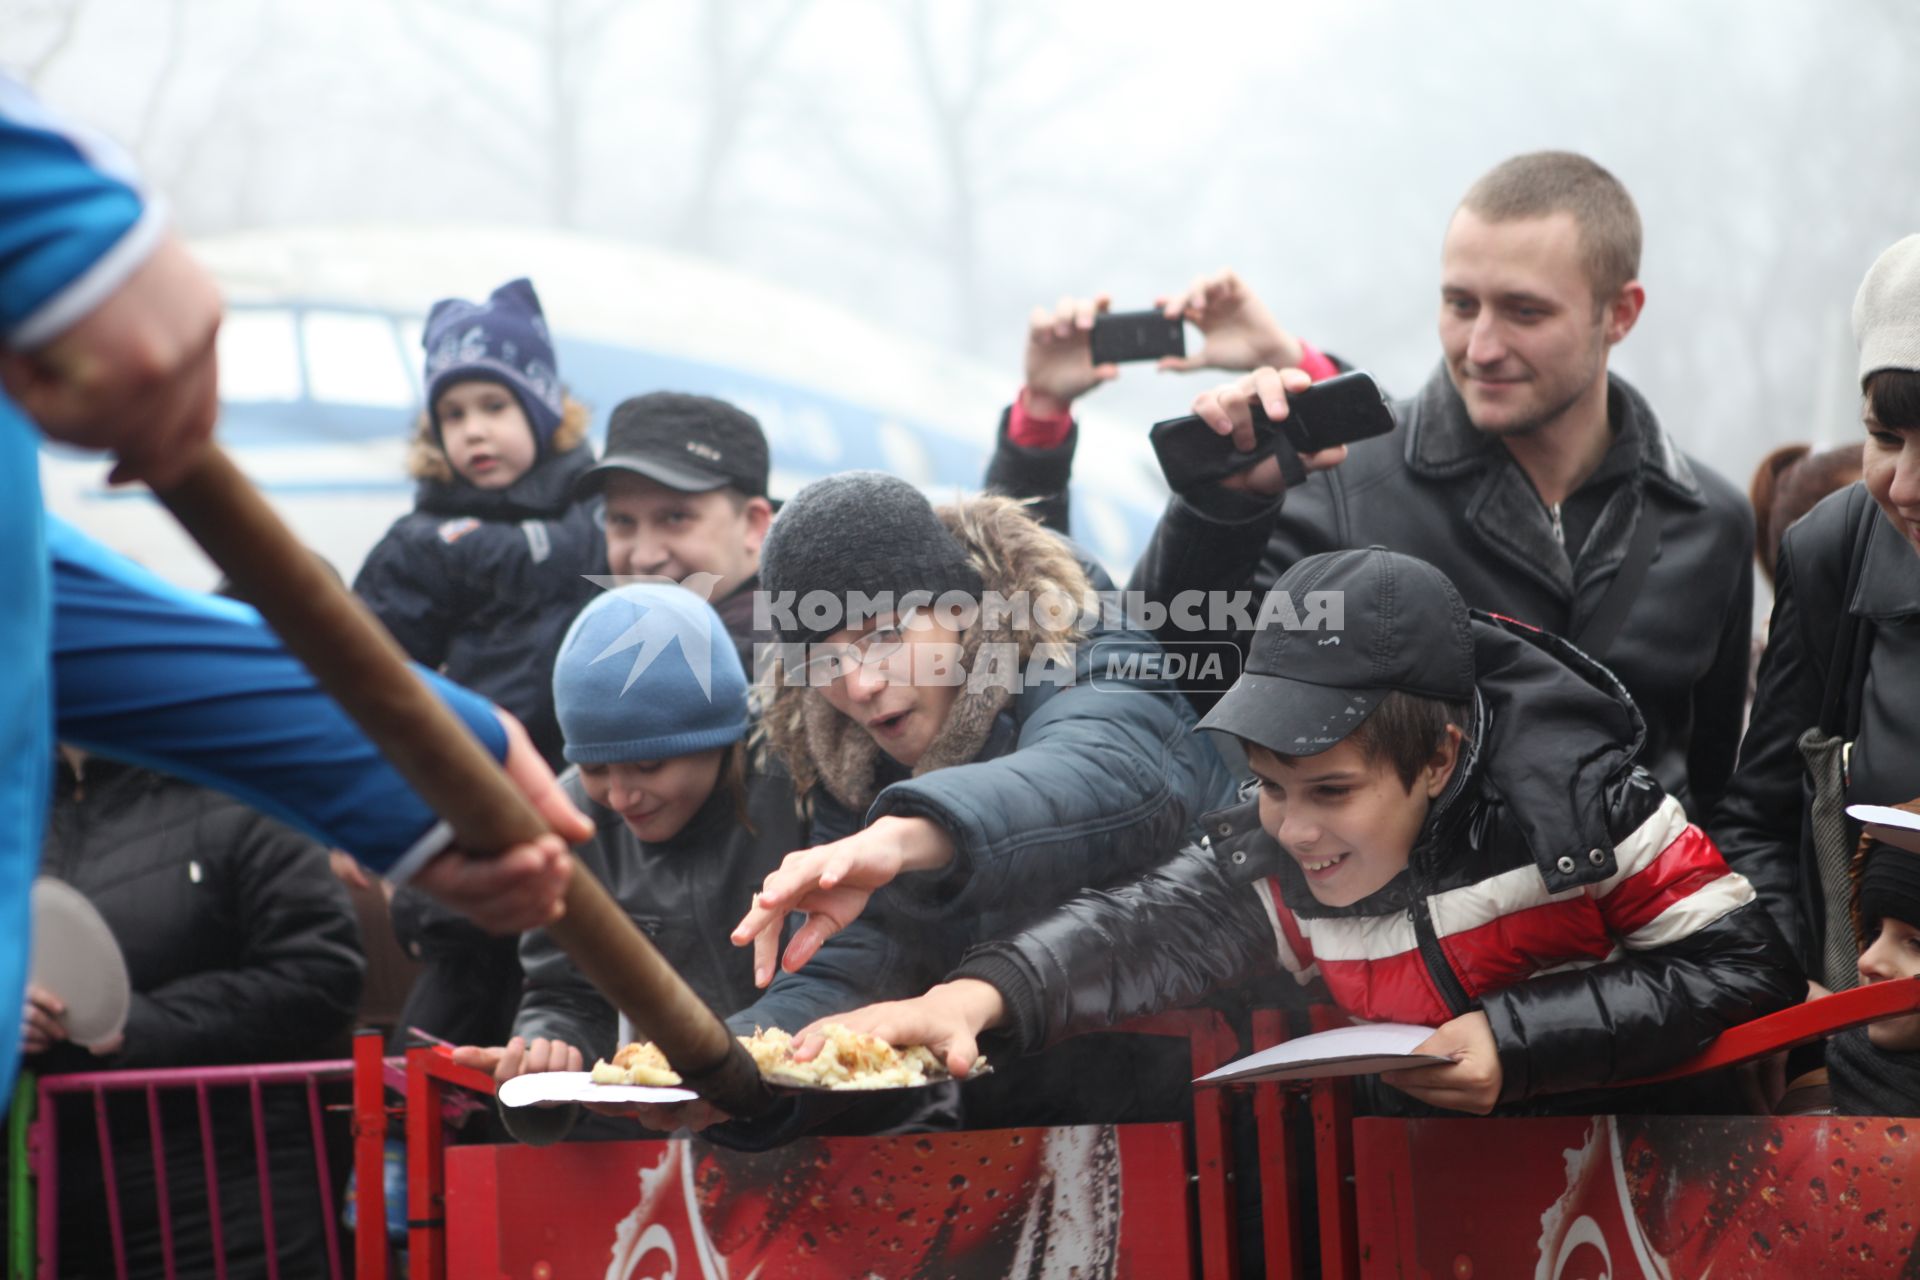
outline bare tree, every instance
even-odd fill
[[[1071,85],[1057,98],[1034,107],[1028,97],[1016,108],[1005,101],[1033,55],[1046,46],[1034,28],[1039,19],[1030,8],[1000,0],[973,0],[965,6],[959,40],[942,44],[936,19],[951,19],[963,6],[915,0],[909,5],[887,7],[901,26],[936,173],[937,195],[930,209],[916,202],[895,173],[849,140],[846,121],[833,115],[816,95],[801,98],[794,106],[844,185],[869,207],[868,217],[849,219],[849,231],[864,242],[889,243],[933,263],[949,282],[954,322],[953,340],[969,353],[980,354],[987,341],[985,291],[981,268],[985,225],[995,203],[1024,180],[1021,157],[1063,102],[1082,96],[1085,85]]]
[[[37,50],[19,63],[19,74],[31,85],[38,86],[51,66],[71,44],[85,7],[84,0],[42,0],[38,3],[19,4],[8,20],[7,43],[11,45],[20,30],[31,30],[44,24],[50,32]]]
[[[740,0],[708,0],[700,6],[700,46],[704,65],[700,83],[705,95],[701,139],[695,157],[695,172],[673,240],[685,247],[711,255],[719,246],[720,192],[758,93],[783,42],[807,8],[811,0],[785,0],[756,34],[747,32]]]
[[[161,52],[161,61],[147,95],[137,134],[131,145],[133,153],[144,169],[150,169],[151,153],[156,131],[156,125],[164,109],[167,96],[178,74],[185,55],[187,15],[187,0],[170,0],[166,33]]]
[[[628,0],[544,0],[530,17],[501,6],[459,0],[396,0],[395,11],[419,48],[462,95],[497,127],[505,142],[494,142],[484,130],[468,139],[505,172],[518,180],[539,185],[548,222],[565,227],[579,227],[585,174],[582,103],[609,23],[627,6]],[[520,42],[534,67],[538,99],[532,114],[517,110],[515,102],[497,91],[502,78],[475,63],[463,50],[463,42],[446,38],[436,25],[482,23]]]

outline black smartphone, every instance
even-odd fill
[[[1297,453],[1311,453],[1390,432],[1395,425],[1391,410],[1371,376],[1357,370],[1322,381],[1288,397],[1289,416],[1279,424],[1272,423],[1256,401],[1253,407],[1254,447],[1245,453],[1235,448],[1231,437],[1219,435],[1201,418],[1190,415],[1154,424],[1149,436],[1171,489],[1182,493],[1199,484],[1217,481],[1272,456],[1282,438]]]
[[[1186,352],[1184,322],[1178,318],[1169,318],[1157,309],[1131,312],[1110,312],[1096,316],[1091,331],[1091,356],[1095,365],[1155,360],[1167,356],[1184,356]]]

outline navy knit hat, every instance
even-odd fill
[[[537,296],[529,280],[520,277],[497,288],[485,303],[477,305],[458,298],[437,301],[428,315],[423,336],[427,406],[437,436],[441,428],[435,406],[442,390],[455,383],[472,379],[499,382],[517,395],[542,454],[548,447],[562,419],[564,399],[550,334]]]
[[[748,684],[735,648],[717,612],[694,592],[675,585],[644,582],[598,595],[574,620],[562,642],[553,673],[555,708],[565,741],[564,758],[579,765],[661,760],[726,746],[743,739],[749,728]]]

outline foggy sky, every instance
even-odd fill
[[[1637,197],[1646,226],[1646,315],[1614,357],[1685,446],[1743,486],[1762,451],[1785,440],[1858,437],[1847,312],[1859,279],[1880,248],[1919,226],[1920,6],[1893,1],[1583,0],[1579,3],[1191,3],[1177,6],[1003,0],[532,0],[465,4],[432,0],[0,0],[0,61],[60,108],[128,145],[190,235],[278,225],[380,221],[560,225],[711,257],[1004,368],[1012,391],[1029,307],[1103,289],[1131,307],[1225,265],[1240,270],[1294,330],[1410,392],[1435,364],[1438,246],[1448,211],[1474,177],[1510,153],[1550,146],[1583,150],[1617,172]],[[1165,376],[1135,366],[1096,403],[1145,422],[1177,411],[1219,375]]]

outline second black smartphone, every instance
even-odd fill
[[[1297,453],[1311,453],[1389,432],[1395,427],[1391,410],[1370,375],[1357,371],[1330,378],[1288,397],[1289,416],[1279,424],[1272,423],[1256,401],[1253,406],[1254,447],[1245,453],[1235,448],[1231,437],[1218,434],[1203,420],[1192,414],[1155,424],[1149,436],[1170,487],[1180,493],[1246,469],[1272,455],[1282,440]]]
[[[1110,312],[1096,316],[1091,331],[1091,352],[1093,363],[1097,365],[1156,360],[1165,356],[1185,356],[1184,322],[1178,318],[1170,319],[1156,309],[1132,312]]]

